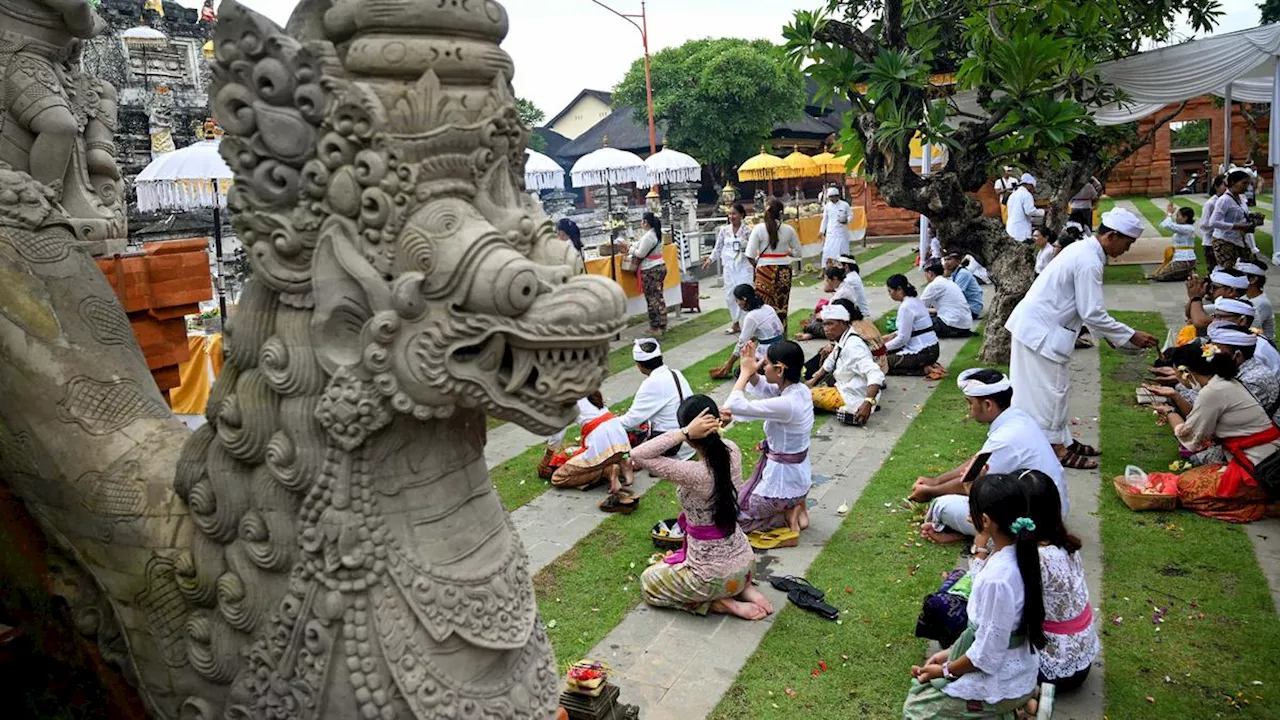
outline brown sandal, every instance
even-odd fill
[[[599,509],[605,512],[610,512],[628,515],[635,511],[640,498],[633,496],[610,493],[607,497],[598,504]]]
[[[1098,462],[1086,456],[1070,451],[1068,451],[1060,460],[1062,467],[1069,469],[1090,470],[1098,468]]]
[[[1099,450],[1092,446],[1081,443],[1075,439],[1067,448],[1067,452],[1087,457],[1097,457],[1101,454]]]

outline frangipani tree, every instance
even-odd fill
[[[1219,14],[1217,0],[1157,0],[1153,2],[1046,0],[874,0],[843,3],[835,0],[819,11],[799,11],[784,31],[789,56],[829,94],[843,94],[852,105],[838,143],[853,164],[864,160],[864,172],[890,205],[922,213],[932,221],[944,246],[972,253],[988,266],[997,293],[989,308],[982,357],[985,362],[1008,362],[1009,337],[1003,322],[1033,281],[1033,249],[1010,239],[998,218],[983,217],[980,202],[970,196],[988,182],[999,165],[1012,162],[1064,180],[1055,194],[1070,197],[1085,179],[1147,141],[1130,130],[1098,130],[1087,108],[1124,100],[1121,93],[1097,77],[1096,63],[1137,52],[1145,41],[1167,39],[1176,19],[1184,16],[1195,30],[1210,30]],[[916,133],[949,150],[947,165],[924,178],[909,166],[909,143]],[[955,88],[935,86],[930,79],[937,68],[955,68]],[[952,92],[974,91],[977,102],[961,107]]]

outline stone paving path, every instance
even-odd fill
[[[506,423],[489,432],[485,453],[487,465],[492,468],[518,455],[534,445],[544,441],[544,437],[532,433],[513,423]],[[664,359],[667,364],[678,369],[686,368],[719,351],[734,340],[722,331],[730,326],[726,323],[696,339],[685,343],[665,352]],[[643,379],[639,371],[632,367],[607,378],[601,389],[607,403],[612,403],[634,395]],[[912,252],[912,247],[905,245],[872,259],[863,270],[865,274],[879,269]],[[791,301],[792,309],[812,307],[821,291],[816,288],[794,288]],[[707,301],[710,309],[716,309],[717,294],[714,290],[702,293],[712,295]],[[638,331],[634,326],[628,329],[633,338],[642,336],[645,329],[642,324]],[[872,289],[871,295],[880,295],[882,311],[887,308],[888,301],[883,292],[877,293]],[[873,302],[873,311],[878,306]]]

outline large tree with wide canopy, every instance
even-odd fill
[[[989,307],[982,357],[985,362],[1008,362],[1009,339],[1003,322],[1033,281],[1032,249],[1009,238],[998,218],[983,217],[980,203],[970,196],[990,180],[999,165],[1012,162],[1039,172],[1054,204],[1061,206],[1091,176],[1110,168],[1150,138],[1129,127],[1099,129],[1087,109],[1124,100],[1123,94],[1095,73],[1097,63],[1138,52],[1145,42],[1168,40],[1176,20],[1183,18],[1195,31],[1210,31],[1220,13],[1217,0],[1156,0],[1151,2],[1050,0],[868,0],[860,2],[832,1],[819,11],[799,11],[784,31],[790,55],[830,94],[843,94],[852,105],[839,139],[842,150],[863,163],[868,178],[891,205],[921,213],[932,221],[944,246],[973,253],[989,267],[997,295]],[[915,134],[948,150],[947,164],[924,178],[910,166],[910,142]],[[955,88],[937,88],[929,81],[935,69],[955,67]],[[952,91],[973,93],[973,102],[961,107]]]

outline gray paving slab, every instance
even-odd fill
[[[646,720],[701,718],[712,711],[773,622],[773,617],[754,623],[720,615],[697,619],[675,611],[665,611],[639,605],[589,654],[610,663],[617,683],[624,689],[626,702],[639,704]],[[771,573],[803,575],[842,521],[834,512],[841,503],[853,504],[937,384],[914,379],[893,378],[880,410],[867,428],[852,428],[828,420],[819,430],[811,448],[819,454],[813,462],[813,474],[827,477],[829,482],[814,487],[810,495],[811,524],[798,547],[771,552]],[[943,341],[942,363],[950,363],[964,342],[959,340]],[[761,589],[780,610],[786,602],[784,596],[765,584]],[[705,640],[705,628],[714,629],[709,642]],[[678,625],[670,616],[681,617]],[[638,689],[632,694],[633,678]]]
[[[1084,542],[1081,551],[1091,603],[1095,609],[1095,622],[1103,616],[1099,610],[1103,596],[1102,577],[1103,561],[1098,514],[1099,493],[1110,488],[1110,482],[1103,482],[1098,469],[1090,470],[1066,470],[1066,480],[1071,510],[1067,528]],[[1073,435],[1082,442],[1097,447],[1099,443],[1099,428],[1098,417],[1101,399],[1099,355],[1097,349],[1074,352],[1071,368],[1072,391],[1069,406]],[[1096,720],[1103,717],[1105,661],[1100,655],[1083,686],[1077,690],[1056,695],[1054,713],[1055,720]]]
[[[1261,569],[1267,581],[1276,610],[1280,613],[1280,519],[1268,518],[1248,525],[1244,527],[1251,541]]]

